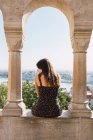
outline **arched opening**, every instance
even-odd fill
[[[87,97],[89,101],[89,105],[92,110],[93,110],[93,62],[91,61],[93,58],[92,59],[93,55],[93,30],[92,33],[90,40],[89,47],[87,51]]]
[[[72,86],[72,69],[73,64],[71,42],[70,37],[69,24],[67,19],[63,13],[59,10],[55,8],[51,7],[41,7],[43,8],[39,8],[32,13],[31,16],[29,14],[29,18],[26,23],[23,30],[24,31],[24,35],[23,40],[24,44],[22,56],[22,69],[24,69],[31,70],[28,73],[28,75],[26,71],[25,70],[23,74],[24,78],[23,80],[32,80],[29,76],[29,74],[33,73],[31,71],[36,69],[36,65],[37,61],[43,58],[49,58],[49,59],[52,63],[55,69],[59,72],[62,77],[62,88],[66,88],[70,93],[70,90]]]
[[[0,69],[3,70],[7,70],[8,68],[7,63],[8,65],[8,54],[6,42],[4,29],[3,16],[1,10],[0,13],[0,22],[1,20],[0,25]]]
[[[4,28],[3,15],[1,9],[0,11],[0,108],[2,108],[6,102],[7,96],[7,89],[8,75],[8,52],[6,42]]]

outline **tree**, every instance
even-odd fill
[[[7,85],[3,84],[1,84],[0,87],[0,108],[3,108],[6,102],[7,98],[7,94],[8,90]]]
[[[35,105],[38,99],[38,98],[36,94],[35,86],[33,82],[29,83],[31,82],[28,81],[24,82],[23,81],[22,88],[22,94],[23,100],[26,106],[26,108],[30,108]]]
[[[68,94],[65,88],[59,88],[57,101],[59,106],[60,106],[60,108],[64,109],[68,109],[68,106],[71,100],[71,96],[70,98],[69,93]]]

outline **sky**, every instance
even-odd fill
[[[56,70],[63,70],[72,71],[73,69],[73,51],[71,45],[70,36],[69,25],[68,21],[66,17],[62,12],[55,8],[48,7],[44,7],[36,10],[30,15],[25,26],[25,30],[22,53],[22,70],[31,70],[36,69],[36,64],[40,59],[44,58],[48,58],[51,62],[53,66]],[[5,37],[3,29],[3,21],[1,13],[0,16],[0,21],[1,19],[0,26],[0,70],[4,70],[3,69],[7,70],[8,68],[8,49],[6,44]],[[89,47],[87,55],[87,69],[88,71],[92,71],[93,69],[93,64],[91,60],[93,59],[92,57],[93,57],[92,53],[93,51],[93,37],[91,37],[91,41]]]

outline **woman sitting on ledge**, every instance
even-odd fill
[[[39,96],[39,97],[38,101],[36,105],[32,107],[32,113],[34,116],[41,117],[56,117],[60,116],[61,113],[59,108],[56,102],[57,95],[58,93],[58,89],[60,85],[61,79],[58,73],[54,71],[54,70],[51,64],[48,59],[44,59],[40,60],[37,64],[38,72],[35,78],[35,83],[37,96]]]

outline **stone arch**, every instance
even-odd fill
[[[6,65],[8,64],[7,57],[8,57],[8,51],[7,51],[7,47],[6,46],[8,46],[6,44],[5,30],[4,30],[4,19],[3,19],[3,12],[2,12],[2,9],[0,9],[0,49],[1,51],[0,51],[0,58],[1,58],[0,61],[2,62],[0,63],[1,65],[0,65],[0,69],[5,69],[9,67],[4,65]],[[4,57],[3,53],[6,54],[6,57]],[[3,66],[5,66],[5,68]],[[1,59],[3,59],[1,60]],[[3,61],[2,60],[3,60]]]
[[[31,63],[31,65],[33,64],[33,66],[29,66],[29,70],[30,69],[33,67],[35,68],[35,66],[34,64],[40,59],[44,57],[45,57],[49,58],[53,63],[54,61],[54,66],[58,69],[62,70],[63,69],[69,69],[68,67],[69,57],[71,61],[71,65],[69,62],[70,69],[72,70],[73,64],[71,43],[70,39],[69,30],[69,25],[68,21],[66,17],[59,9],[51,7],[42,7],[37,9],[28,17],[28,18],[27,22],[25,26],[25,31],[24,35],[25,35],[22,53],[22,56],[26,56],[24,55],[29,48],[29,50],[27,54],[33,63]],[[23,57],[22,61],[26,68],[28,67],[27,64],[28,63],[25,63],[26,59],[27,58]],[[62,59],[64,59],[66,63],[62,62],[62,64],[60,61],[60,66],[58,66],[58,62]],[[56,55],[51,55],[50,53],[55,50],[56,49],[55,53],[57,51],[58,51]],[[35,53],[38,53],[37,49],[39,46],[39,54],[38,54],[34,56]],[[65,55],[64,56],[64,51],[67,54]],[[35,44],[34,40],[37,40]],[[56,44],[54,43],[55,41],[53,40],[56,40]],[[27,48],[26,46],[30,46],[29,45],[31,46]],[[47,22],[48,20],[48,25],[46,24]],[[41,39],[42,37],[43,35],[43,40]],[[45,49],[43,50],[43,45]],[[33,58],[36,56],[37,56],[35,59]],[[35,46],[35,47],[32,46],[36,45]],[[49,51],[50,49],[52,51]],[[51,52],[49,53],[47,51]],[[50,25],[52,24],[53,26]],[[47,34],[46,32],[47,29]],[[36,46],[36,50],[35,48]],[[36,38],[33,38],[34,37]],[[46,48],[46,51],[45,50]],[[42,53],[43,52],[43,55]]]
[[[1,24],[3,24],[3,14],[1,8],[0,11],[0,17],[2,17],[1,23],[2,22]]]
[[[73,40],[74,24],[74,19],[73,12],[67,4],[61,0],[54,0],[56,1],[50,0],[52,1],[48,0],[36,0],[38,1],[33,0],[30,2],[29,3],[25,9],[24,12],[22,20],[22,25],[23,33],[24,35],[24,29],[26,22],[28,18],[34,10],[35,10],[42,7],[51,7],[59,9],[60,11],[64,13],[64,14],[67,18],[69,23],[70,32],[70,36],[72,44],[74,43],[72,42]]]
[[[4,22],[2,9],[0,9],[0,25],[1,29],[0,27],[1,30],[0,31],[4,33]]]

